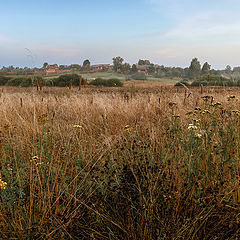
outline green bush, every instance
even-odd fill
[[[132,79],[137,80],[146,80],[146,76],[145,73],[141,72],[138,72],[132,75],[131,76]]]
[[[118,79],[106,79],[98,78],[94,80],[89,83],[89,85],[99,86],[114,87],[122,87],[123,85],[123,83]]]
[[[200,78],[192,82],[191,86],[201,86],[199,85],[208,86],[240,86],[240,80],[234,80],[225,78],[221,76],[214,75],[210,75],[208,78],[208,75],[205,75]]]
[[[5,85],[8,81],[9,79],[10,81],[10,77],[5,76],[1,74],[0,75],[0,86],[1,86]]]
[[[11,78],[7,81],[6,86],[21,86],[21,85],[23,81],[23,86],[27,86],[25,85],[30,82],[31,81],[32,81],[30,77],[29,79],[31,80],[27,80],[27,78],[23,77],[14,77],[16,78]]]
[[[65,74],[63,75],[62,75],[57,78],[53,79],[53,84],[56,86],[64,87],[69,86],[70,82],[71,81],[72,81],[72,85],[74,86],[78,86],[79,84],[80,76],[77,74]],[[85,84],[85,79],[82,79],[82,84]]]

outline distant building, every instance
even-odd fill
[[[147,73],[147,71],[150,66],[151,65],[136,65],[137,71],[140,72]]]
[[[111,69],[111,65],[109,64],[99,64],[97,65],[92,65],[91,68],[93,71],[98,71],[107,70]]]
[[[47,66],[42,68],[38,70],[35,70],[34,73],[49,74],[56,74],[68,72],[72,71],[69,69],[64,69],[60,70],[57,64],[53,64],[51,65],[47,65]]]

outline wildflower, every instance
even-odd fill
[[[209,113],[207,114],[211,114],[209,110],[203,110],[202,109],[201,114],[204,114],[202,115]]]
[[[240,111],[238,110],[232,110],[232,114],[233,113],[237,115],[240,116]]]
[[[188,130],[198,130],[198,126],[195,125],[190,123],[188,127]]]
[[[30,161],[30,162],[34,162],[38,160],[39,159],[38,156],[33,156],[31,160]]]
[[[198,133],[195,133],[194,137],[195,135],[195,137],[200,139],[202,136],[202,134],[197,132]]]
[[[195,124],[199,124],[200,120],[201,119],[193,119],[193,121]]]
[[[215,99],[211,96],[207,96],[209,95],[202,97],[203,101],[208,102],[206,101],[211,100],[211,102]]]
[[[180,117],[179,115],[174,115],[173,117],[177,119],[181,118]]]
[[[0,178],[0,190],[5,190],[6,188],[7,183],[5,182]]]
[[[227,100],[230,101],[237,98],[236,97],[235,95],[231,95],[227,97]]]
[[[197,111],[201,111],[201,108],[199,107],[195,107],[195,109],[193,110]]]
[[[218,102],[211,104],[212,107],[222,107],[222,103]]]
[[[77,129],[81,129],[83,127],[80,125],[73,125],[73,128]]]
[[[125,132],[126,131],[130,130],[130,126],[128,125],[127,124],[124,128]]]

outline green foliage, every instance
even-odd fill
[[[149,60],[145,60],[139,59],[138,64],[139,65],[150,65],[150,61]]]
[[[4,86],[8,81],[9,79],[10,81],[10,77],[8,77],[2,74],[0,74],[0,86]]]
[[[64,87],[69,86],[70,82],[71,81],[72,81],[72,85],[74,86],[78,86],[79,85],[80,77],[78,74],[65,74],[63,75],[62,75],[57,78],[53,79],[53,82],[54,86]],[[82,84],[85,84],[85,79],[82,79]]]
[[[6,86],[17,86],[28,87],[32,85],[32,78],[20,77],[14,77],[16,78],[11,78],[7,81]]]
[[[116,57],[112,59],[113,61],[113,68],[115,72],[116,70],[116,72],[122,69],[121,68],[121,67],[124,60],[122,57],[118,56],[119,57]]]
[[[94,80],[89,83],[89,85],[99,86],[114,87],[122,87],[123,85],[123,83],[118,79],[106,79],[98,78]]]
[[[195,78],[200,76],[201,70],[201,65],[197,58],[193,58],[195,59],[192,59],[189,69],[189,73],[191,78]]]
[[[122,73],[128,73],[129,72],[131,68],[130,64],[126,63],[125,63],[121,65],[120,69]]]
[[[131,70],[132,73],[136,73],[137,71],[137,69],[136,64],[133,64]]]
[[[221,76],[214,75],[210,75],[208,78],[208,75],[205,75],[200,78],[192,82],[191,86],[201,86],[199,85],[208,86],[240,86],[239,83],[240,83],[239,80],[234,80],[225,78]]]
[[[206,62],[205,62],[202,68],[201,73],[202,75],[207,74],[209,73],[211,66],[212,65],[210,65]]]
[[[137,80],[146,80],[146,76],[145,73],[141,72],[138,72],[132,75],[131,76],[132,79]]]
[[[83,66],[90,66],[90,62],[87,58],[85,61],[84,59]]]

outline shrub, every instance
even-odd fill
[[[7,81],[6,86],[20,86],[24,87],[29,86],[32,84],[32,80],[31,78],[19,77],[14,77],[16,78],[11,78]]]
[[[98,78],[94,80],[89,83],[89,85],[99,86],[114,87],[122,87],[123,85],[123,83],[118,79],[108,79],[108,80],[106,79]]]
[[[146,80],[146,76],[145,73],[141,72],[138,72],[132,75],[131,76],[132,79],[137,80]]]
[[[0,75],[0,86],[2,86],[6,84],[10,78],[10,77],[5,76],[1,74]]]
[[[238,81],[233,81],[235,80],[225,78],[221,76],[214,75],[210,75],[208,78],[208,75],[205,75],[200,78],[192,82],[191,86],[201,86],[199,85],[208,86],[238,86]]]
[[[77,74],[66,74],[62,75],[57,78],[53,79],[53,82],[55,86],[57,86],[64,87],[69,86],[70,82],[71,81],[72,81],[72,85],[74,86],[78,86],[79,84],[80,76]],[[85,84],[85,79],[82,79],[82,84]]]

